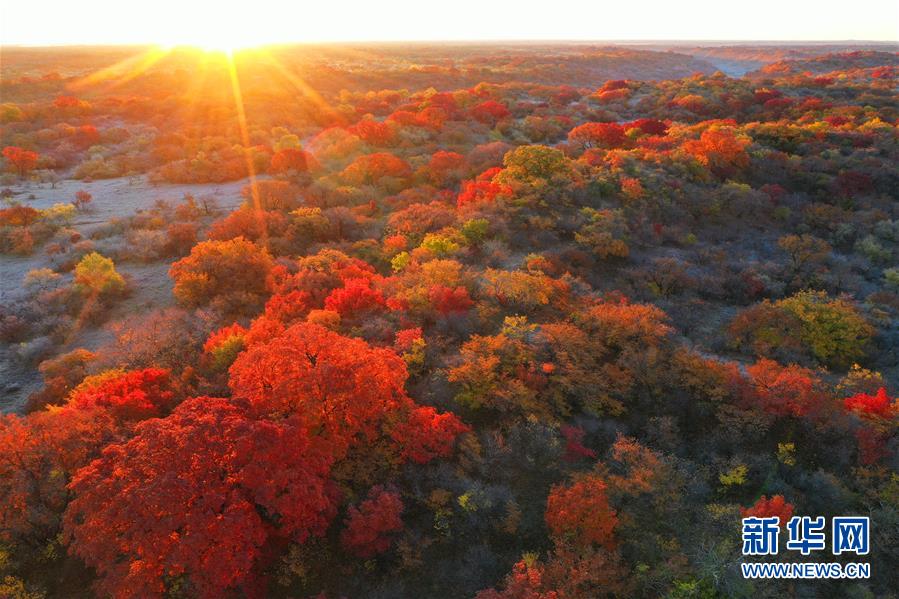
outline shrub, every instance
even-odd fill
[[[96,252],[92,252],[84,256],[75,267],[74,280],[76,288],[86,294],[93,295],[113,295],[123,292],[126,285],[124,280],[116,270],[113,261]]]
[[[864,357],[868,344],[875,331],[850,301],[841,298],[833,299],[829,298],[826,293],[817,291],[804,291],[777,302],[776,306],[799,320],[801,324],[800,337],[802,341],[819,361],[825,364],[836,366],[848,366]]]

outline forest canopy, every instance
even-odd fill
[[[277,47],[225,55],[178,48],[152,59],[128,49],[4,49],[0,197],[0,408],[0,596],[27,599],[58,597],[436,597],[494,599],[575,599],[601,597],[889,597],[899,586],[899,435],[899,114],[896,48],[802,46],[637,48],[588,44],[405,45]],[[753,580],[742,577],[741,518],[867,515],[872,524],[869,580]]]

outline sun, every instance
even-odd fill
[[[257,35],[254,35],[245,28],[235,23],[231,26],[211,27],[204,31],[195,33],[189,36],[172,36],[172,38],[160,41],[159,46],[168,49],[187,46],[197,48],[210,53],[223,53],[227,55],[231,55],[239,51],[264,45],[267,41]]]
[[[197,45],[198,48],[209,53],[222,53],[228,55],[233,55],[236,50],[242,49],[236,45],[224,42],[214,42],[212,43],[205,43]]]
[[[162,43],[157,45],[162,51],[170,51],[179,48],[193,48],[211,54],[223,54],[229,57],[240,51],[251,49],[262,44],[248,43],[238,43],[226,40],[198,40],[188,41],[183,41]]]

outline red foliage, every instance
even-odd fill
[[[412,403],[403,390],[407,374],[405,363],[394,351],[370,347],[363,340],[344,337],[318,325],[299,323],[266,342],[260,342],[241,354],[231,367],[229,384],[235,396],[246,398],[260,414],[298,414],[312,428],[323,427],[334,442],[348,446],[364,437],[369,440],[377,437],[382,420],[387,413]]]
[[[749,157],[746,151],[750,141],[739,137],[730,129],[708,129],[702,133],[699,140],[689,140],[682,145],[686,151],[696,157],[699,162],[711,169],[716,174],[725,175],[731,172],[736,168],[743,168],[749,165]]]
[[[790,106],[795,102],[790,98],[782,97],[774,98],[769,100],[764,103],[764,108],[768,110],[781,110]]]
[[[292,171],[301,173],[317,169],[317,162],[313,156],[304,150],[293,148],[285,148],[275,153],[272,157],[270,165],[270,171],[274,173],[280,173]]]
[[[778,184],[765,184],[759,189],[768,195],[770,200],[773,205],[779,205],[779,204],[787,194],[787,190]]]
[[[3,209],[0,209],[0,226],[19,226],[24,227],[29,225],[36,221],[40,216],[40,211],[30,206],[18,205]]]
[[[645,191],[640,180],[632,177],[621,177],[621,190],[624,197],[630,200],[637,200],[645,196]]]
[[[29,172],[34,169],[37,164],[39,157],[38,153],[15,146],[6,146],[2,151],[2,155],[18,172],[20,176],[24,176]]]
[[[429,301],[436,311],[443,315],[447,315],[453,313],[460,313],[469,310],[474,304],[466,288],[461,286],[455,288],[455,289],[441,285],[434,285],[429,290]]]
[[[586,148],[597,147],[601,147],[610,149],[622,147],[626,140],[625,130],[623,126],[616,123],[610,123],[590,122],[576,127],[569,132],[568,139],[570,142],[578,144]]]
[[[209,353],[215,350],[224,342],[236,336],[245,336],[248,330],[236,322],[231,325],[223,327],[212,333],[208,338],[203,347],[204,352]]]
[[[559,91],[553,95],[554,103],[560,106],[564,106],[570,104],[570,103],[580,99],[583,95],[576,89],[568,85],[564,85],[559,88]]]
[[[482,181],[489,182],[493,180],[493,178],[503,170],[502,167],[493,167],[486,170],[476,177],[476,181]]]
[[[75,97],[66,95],[62,95],[57,97],[54,101],[54,107],[61,109],[76,108],[83,105],[82,101]]]
[[[209,239],[221,241],[231,240],[241,237],[251,241],[263,240],[270,236],[283,236],[288,228],[288,218],[282,213],[277,211],[255,210],[249,207],[243,207],[230,213],[223,218],[213,223],[208,232]]]
[[[443,172],[461,168],[465,163],[465,157],[457,152],[439,150],[433,154],[429,162],[429,170]]]
[[[606,91],[599,91],[593,96],[603,103],[609,103],[627,98],[630,94],[629,88],[623,88]]]
[[[168,418],[148,420],[137,427],[136,436],[126,443],[107,447],[100,458],[78,472],[69,486],[74,495],[65,516],[65,534],[71,550],[99,573],[99,590],[114,597],[163,597],[166,579],[185,577],[195,597],[222,597],[227,589],[251,583],[265,544],[275,533],[301,543],[310,535],[321,535],[336,512],[337,490],[327,477],[333,460],[320,438],[308,436],[290,421],[278,423],[247,419],[245,407],[225,399],[203,397],[186,400]]]
[[[887,442],[889,438],[889,432],[871,426],[863,426],[856,431],[856,436],[858,447],[858,458],[860,465],[869,466],[877,462],[888,455],[887,448]]]
[[[302,266],[298,272],[292,274],[284,267],[280,265],[275,267],[272,272],[272,281],[274,291],[279,294],[285,294],[291,291],[303,291],[309,294],[310,298],[309,303],[310,307],[321,307],[329,294],[350,279],[373,279],[376,275],[372,267],[359,259],[349,257],[338,252],[326,256],[324,263],[317,263],[317,257],[309,257],[309,264]]]
[[[448,179],[453,176],[461,178],[466,165],[466,160],[464,156],[456,152],[444,151],[437,151],[432,156],[428,165],[432,182],[438,185],[442,184]]]
[[[397,492],[385,490],[381,487],[374,487],[369,491],[368,498],[357,507],[350,507],[345,523],[346,527],[341,534],[341,545],[359,558],[368,559],[389,549],[394,534],[403,528],[401,517],[403,506],[402,500]]]
[[[257,343],[242,353],[231,367],[229,384],[235,396],[247,399],[257,413],[268,415],[295,416],[307,427],[328,440],[334,455],[341,456],[352,446],[362,442],[373,442],[383,434],[392,439],[404,458],[422,461],[447,454],[453,439],[464,427],[451,415],[440,415],[417,407],[405,393],[404,385],[408,375],[404,360],[390,349],[372,348],[362,340],[345,337],[315,324],[299,323],[267,341]]]
[[[574,462],[586,458],[596,458],[596,452],[589,448],[585,447],[582,443],[585,432],[582,428],[566,425],[561,427],[561,432],[566,441],[565,450],[563,459],[568,462]]]
[[[896,412],[896,400],[889,398],[885,388],[881,387],[874,396],[862,392],[845,399],[844,403],[846,410],[866,416],[872,416],[885,419],[893,416]]]
[[[380,291],[372,288],[369,279],[356,278],[347,280],[343,288],[336,289],[329,294],[324,303],[325,309],[332,310],[344,315],[359,314],[381,309],[386,303]]]
[[[782,96],[782,92],[778,90],[774,89],[759,89],[754,92],[754,98],[757,103],[761,104],[765,104],[770,100],[778,98]]]
[[[73,136],[73,143],[80,148],[88,148],[99,143],[100,141],[100,135],[96,128],[92,125],[84,125],[77,128],[76,129]]]
[[[662,136],[667,134],[669,127],[665,122],[656,119],[642,118],[622,126],[626,129],[637,128],[644,134]]]
[[[385,250],[391,253],[391,254],[405,250],[408,248],[408,240],[406,236],[401,234],[394,234],[396,235],[391,235],[384,238],[383,243]]]
[[[342,172],[341,176],[348,182],[356,185],[373,184],[386,177],[403,178],[410,176],[412,172],[408,162],[390,153],[383,152],[360,156]]]
[[[457,206],[461,207],[467,204],[484,203],[492,203],[499,196],[511,195],[511,188],[505,185],[488,181],[475,180],[477,181],[463,181],[462,188],[457,197]]]
[[[23,540],[30,542],[51,538],[57,534],[69,494],[65,488],[70,476],[98,456],[101,448],[130,434],[135,420],[162,415],[170,409],[177,398],[167,371],[155,367],[143,370],[113,374],[83,385],[71,395],[68,402],[61,407],[35,413],[23,418],[11,415],[0,419],[0,541]]]
[[[412,410],[407,421],[397,426],[392,433],[393,440],[402,448],[401,455],[402,459],[422,464],[438,457],[448,457],[452,452],[457,436],[471,430],[451,413],[438,413],[433,407],[425,406]]]
[[[391,114],[386,120],[397,123],[403,126],[414,126],[438,130],[441,128],[446,115],[439,109],[427,109],[418,113],[406,110],[398,110]]]
[[[510,113],[505,104],[492,100],[487,100],[473,107],[470,112],[473,118],[478,121],[493,126],[498,122],[508,117]]]
[[[269,316],[262,315],[253,320],[244,338],[244,345],[248,347],[260,343],[266,342],[271,339],[280,335],[285,331],[285,325],[279,321],[268,317]]]
[[[842,172],[837,176],[834,184],[837,191],[841,196],[851,197],[869,192],[873,187],[873,183],[870,177],[866,174],[858,171],[851,170]]]
[[[628,88],[628,84],[627,80],[607,80],[604,84],[600,89],[600,91],[610,91]]]
[[[78,210],[82,210],[93,200],[92,194],[83,190],[78,190],[75,195],[75,199],[72,203],[76,208]]]
[[[265,306],[265,316],[283,323],[289,323],[293,321],[304,317],[314,306],[311,296],[308,292],[300,290],[296,290],[285,293],[273,295],[268,301]]]
[[[109,415],[101,410],[78,410],[65,407],[52,411],[41,411],[25,417],[10,414],[0,417],[0,541],[5,542],[23,540],[32,544],[38,539],[47,539],[56,536],[68,497],[66,485],[71,474],[94,458],[105,444],[115,437],[116,427]]]
[[[413,342],[424,337],[423,336],[422,329],[418,327],[400,330],[395,334],[394,348],[400,352],[405,352],[412,348]]]
[[[540,561],[531,556],[527,556],[513,566],[512,572],[504,579],[504,590],[487,589],[478,593],[474,599],[580,599],[604,597],[635,597],[633,586],[628,581],[630,577],[627,567],[622,564],[616,553],[594,548],[573,548],[557,544],[553,552],[548,555],[545,561]]]
[[[609,505],[606,493],[606,484],[599,476],[591,474],[582,477],[569,485],[555,485],[548,496],[545,517],[547,525],[552,535],[561,541],[570,542],[576,546],[585,547],[595,544],[611,550],[614,546],[614,530],[617,524],[617,517],[614,510]]]
[[[135,421],[162,415],[171,408],[176,396],[170,377],[169,371],[158,368],[148,368],[143,370],[125,372],[106,380],[97,385],[78,390],[69,398],[68,405],[76,409],[87,410],[98,408],[104,409],[118,422]]]
[[[381,147],[389,146],[395,144],[395,134],[394,130],[388,123],[371,120],[363,120],[348,128],[348,130],[372,146]]]
[[[491,589],[485,590],[478,593],[475,599],[564,599],[556,590],[545,590],[544,575],[543,565],[532,560],[521,560],[514,565],[512,571],[505,580],[505,589],[501,592]]]
[[[783,528],[792,517],[794,506],[786,501],[782,495],[774,495],[769,499],[763,494],[754,505],[748,508],[741,508],[741,517],[745,518],[750,517],[758,517],[760,518],[778,516],[780,518],[779,525]]]
[[[458,112],[458,104],[453,94],[448,92],[438,92],[427,99],[428,106],[424,110],[440,110],[448,117],[455,116]]]
[[[752,397],[766,413],[783,416],[805,416],[821,407],[824,397],[819,390],[819,381],[811,370],[794,365],[783,366],[772,360],[762,359],[746,369],[752,387],[751,392]]]

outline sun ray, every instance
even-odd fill
[[[170,50],[159,46],[156,46],[144,52],[137,54],[82,78],[70,84],[70,89],[77,91],[109,80],[109,84],[103,87],[99,92],[106,92],[122,85],[134,79],[142,74],[163,58],[170,54]]]
[[[233,55],[228,54],[227,65],[231,82],[232,94],[235,104],[249,181],[251,199],[255,215],[262,235],[260,241],[263,247],[268,248],[268,234],[265,220],[263,214],[258,188],[256,174],[250,144],[246,113],[236,65]]]
[[[210,56],[204,52],[201,56],[196,70],[196,74],[184,95],[187,103],[185,107],[185,121],[190,122],[197,122],[197,116],[199,99],[208,79],[209,71]]]
[[[340,114],[313,88],[309,85],[301,78],[290,72],[268,49],[261,48],[256,51],[261,56],[298,91],[310,99],[315,106],[327,115],[330,120],[338,120],[342,118]]]

